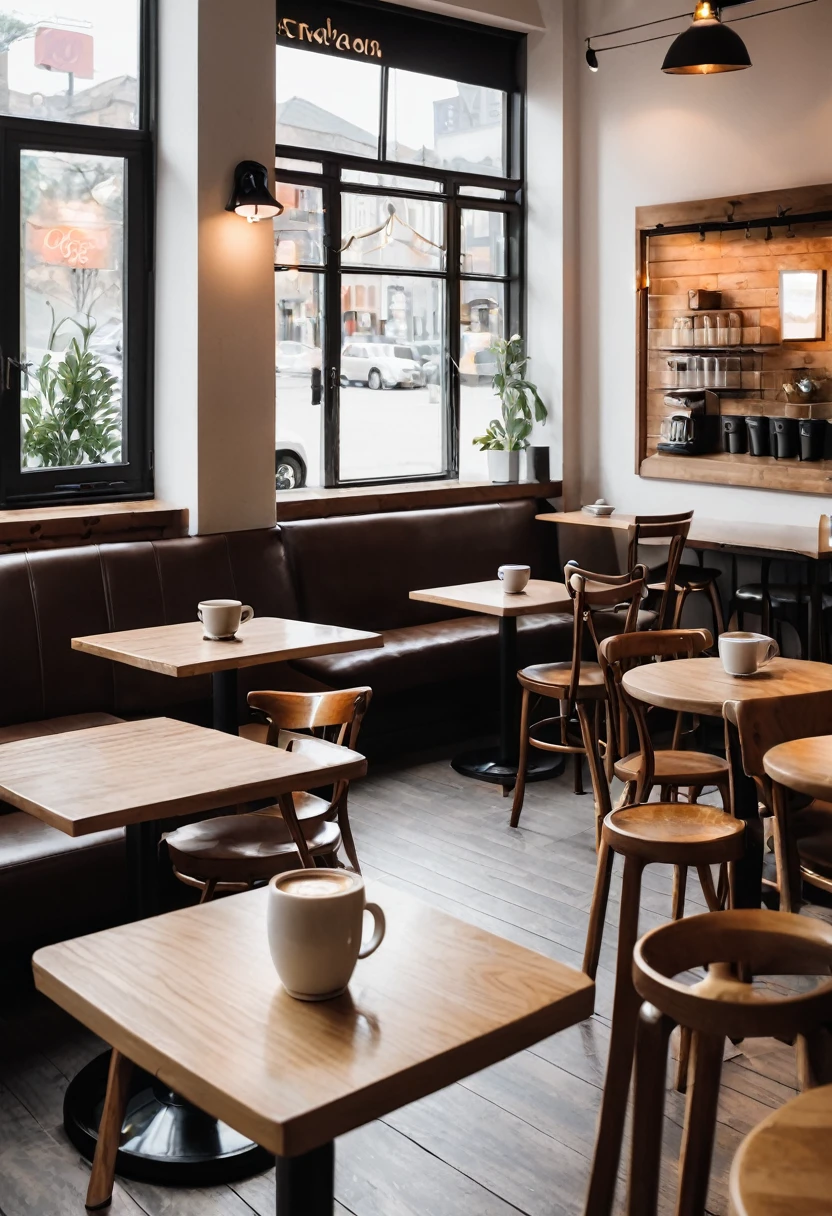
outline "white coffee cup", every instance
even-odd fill
[[[762,634],[740,631],[722,633],[718,640],[719,655],[726,673],[739,677],[752,675],[760,668],[779,655],[779,647],[774,640]]]
[[[209,640],[226,640],[235,636],[241,624],[253,618],[254,613],[251,607],[233,599],[214,599],[199,602],[197,616],[202,623],[205,638]]]
[[[360,875],[341,869],[317,868],[284,872],[273,877],[269,883],[267,923],[270,952],[276,971],[290,996],[307,1001],[321,1001],[340,995],[347,988],[358,959],[367,957],[377,949],[385,934],[385,916],[378,904],[366,902],[364,880]],[[375,924],[370,940],[362,946],[364,911],[372,913]]]
[[[522,592],[525,588],[529,581],[531,572],[529,565],[515,564],[506,564],[498,568],[498,577],[504,584],[505,592],[514,594]]]

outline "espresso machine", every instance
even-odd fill
[[[663,454],[695,456],[720,450],[720,424],[719,397],[712,391],[696,389],[671,393],[665,396],[664,404],[674,412],[662,421],[657,451]]]

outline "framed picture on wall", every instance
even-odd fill
[[[779,303],[782,341],[802,341],[822,339],[824,335],[824,308],[825,270],[781,270],[779,274]]]

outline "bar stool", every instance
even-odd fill
[[[736,862],[744,853],[744,823],[721,811],[705,805],[652,803],[615,810],[604,818],[583,970],[594,978],[599,956],[603,921],[615,853],[625,857],[620,906],[615,989],[610,1046],[603,1097],[585,1216],[608,1216],[612,1211],[627,1105],[640,1000],[633,985],[633,951],[637,941],[642,874],[647,863],[663,863],[683,867],[694,866],[701,871],[714,864]],[[684,926],[703,917],[694,917],[673,922]],[[720,921],[728,913],[718,912]]]
[[[832,1193],[832,1156],[828,1150],[832,1139],[832,1085],[825,1085],[802,1094],[771,1114],[747,1135],[736,1152],[731,1168],[729,1190],[731,1216],[778,1216],[791,1211],[811,1216],[829,1212]]]
[[[676,1211],[679,1216],[702,1216],[707,1198],[725,1038],[774,1037],[799,1040],[803,1085],[813,1085],[826,1067],[827,1024],[832,1020],[832,979],[826,978],[810,991],[786,995],[770,988],[764,991],[753,986],[752,977],[774,975],[828,976],[832,965],[832,926],[793,914],[754,909],[707,913],[662,926],[645,935],[634,948],[632,971],[634,991],[644,1003],[639,1013],[635,1057],[635,1089],[627,1216],[655,1216],[657,1208],[668,1037],[677,1024],[692,1031],[691,1077],[680,1158],[679,1184]],[[706,978],[689,986],[674,978],[685,971],[707,966]],[[632,1057],[628,1054],[621,1067],[628,1075]]]

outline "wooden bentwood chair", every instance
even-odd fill
[[[591,771],[597,757],[598,721],[601,707],[607,700],[607,688],[600,664],[597,660],[599,645],[592,616],[593,610],[628,605],[623,630],[629,633],[637,628],[639,611],[647,576],[646,568],[638,565],[627,574],[619,576],[601,575],[582,570],[572,561],[565,566],[565,582],[574,603],[572,660],[525,667],[517,673],[522,692],[519,761],[510,824],[517,827],[524,800],[526,768],[530,747],[574,756],[576,766],[576,792],[581,794],[580,767],[583,756],[587,756]],[[531,697],[558,700],[560,713],[530,725]],[[537,732],[555,724],[561,736],[557,742],[542,738]],[[583,661],[584,637],[590,636],[597,661]],[[610,756],[614,731],[608,707],[605,748]],[[596,795],[596,837],[599,841],[602,813]],[[576,715],[579,724],[580,740],[570,733],[570,725]],[[587,706],[592,704],[594,721],[590,723]],[[593,787],[597,792],[598,784],[593,773]]]
[[[829,1026],[832,1014],[832,926],[790,914],[755,909],[707,913],[654,929],[637,942],[632,960],[633,1006],[627,1017],[638,1026],[619,1047],[625,1054],[621,1070],[626,1099],[635,1037],[635,1074],[627,1216],[653,1216],[657,1214],[668,1039],[677,1024],[692,1033],[691,1083],[687,1099],[680,1159],[676,1213],[680,1216],[702,1216],[706,1208],[725,1039],[763,1038],[797,1039],[801,1088],[810,1088],[829,1080]],[[599,1135],[585,1216],[610,1216],[620,1144],[603,1144]],[[753,984],[753,977],[816,976],[819,982],[808,991],[800,980],[800,990]],[[689,985],[676,978],[689,970],[706,967],[705,978]],[[770,1211],[809,1211],[787,1204]],[[596,1187],[596,1171],[605,1175],[603,1187]]]
[[[202,891],[200,902],[205,902],[214,896],[247,889],[281,871],[297,867],[299,850],[290,827],[292,817],[300,828],[311,863],[337,864],[337,854],[342,842],[353,870],[361,872],[348,815],[348,780],[335,782],[329,800],[307,792],[297,792],[262,810],[217,817],[181,827],[165,838],[174,872],[181,881]],[[327,749],[321,763],[331,762],[332,747],[354,747],[373,692],[368,686],[324,692],[251,692],[247,704],[268,718],[267,745],[309,752]]]
[[[755,781],[764,812],[773,822],[776,877],[774,884],[764,878],[764,883],[778,890],[780,911],[797,912],[800,906],[802,881],[832,894],[832,805],[823,801],[803,798],[779,786],[768,777],[763,766],[764,755],[778,744],[832,734],[832,690],[783,697],[758,699],[727,703],[724,708],[725,718],[737,727],[744,771]]]
[[[713,614],[716,635],[724,631],[723,612],[717,584],[721,573],[720,569],[680,564],[694,512],[690,511],[666,516],[636,516],[629,541],[627,564],[630,569],[639,561],[639,546],[649,542],[653,544],[667,542],[667,559],[656,567],[649,566],[649,591],[661,593],[655,628],[662,630],[670,623],[675,628],[680,625],[685,602],[691,594],[703,593],[708,596]],[[668,622],[672,596],[675,596],[672,622]]]

